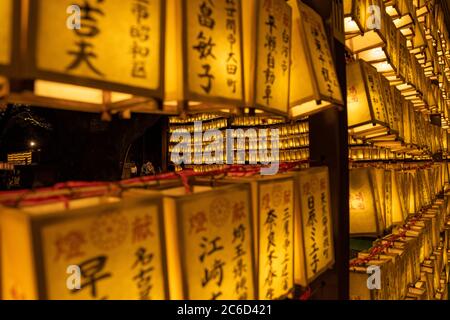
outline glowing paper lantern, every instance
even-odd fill
[[[373,235],[378,236],[382,234],[384,230],[384,226],[380,198],[380,194],[378,193],[375,169],[371,168],[360,168],[350,170],[350,235]]]
[[[291,48],[292,18],[292,9],[285,0],[275,0],[271,1],[257,1],[256,12],[256,37],[254,74],[247,81],[255,85],[252,106],[261,109],[287,116],[289,107],[289,91]]]
[[[394,281],[393,280],[392,275],[395,270],[393,262],[394,258],[390,256],[376,256],[371,259],[365,264],[354,266],[350,268],[350,300],[388,300],[393,292],[392,286]],[[379,267],[380,271],[382,287],[381,290],[371,290],[368,287],[368,275],[367,271],[370,266],[374,266]]]
[[[220,0],[213,3],[206,1],[168,0],[167,4],[166,37],[166,81],[164,104],[188,111],[197,112],[219,110],[228,112],[236,107],[244,106],[244,87],[242,15],[241,0],[232,1]]]
[[[125,194],[123,199],[107,199],[93,198],[69,202],[69,209],[65,209],[65,203],[27,206],[19,209],[1,208],[1,262],[3,299],[27,299],[99,300],[104,299],[142,300],[154,299],[159,300],[168,298],[168,288],[163,231],[162,203],[161,198],[147,192],[142,197],[131,192]]]
[[[164,206],[165,228],[169,276],[170,296],[172,300],[196,300],[221,299],[235,300],[239,299],[250,300],[256,298],[254,256],[251,192],[249,184],[241,183],[227,186],[214,188],[206,186],[192,186],[192,193],[188,194],[185,187],[164,187],[159,190],[164,196]]]
[[[230,181],[245,182],[249,182],[251,186],[253,203],[253,215],[256,226],[255,229],[255,243],[257,255],[258,281],[258,285],[259,299],[276,299],[292,297],[294,286],[294,218],[296,214],[294,204],[294,200],[296,196],[295,181],[293,175],[280,175],[271,177],[240,178],[232,179]]]
[[[154,100],[163,98],[164,68],[164,22],[165,3],[160,0],[151,0],[142,5],[130,0],[89,3],[65,0],[59,1],[44,0],[40,1],[32,0],[29,7],[24,4],[22,12],[24,21],[29,18],[28,29],[22,31],[27,38],[26,63],[23,76],[35,80],[33,93],[19,92],[11,95],[9,100],[13,102],[37,104],[59,108],[96,112],[101,111],[116,111],[126,109],[133,109],[145,112],[163,112]],[[80,30],[76,28],[77,10],[71,5],[77,5],[80,10],[81,19],[89,22],[82,22]],[[69,15],[66,8],[73,8]]]
[[[347,84],[348,96],[347,100],[348,112],[348,122],[351,133],[357,135],[363,135],[381,131],[384,135],[388,126],[388,117],[385,102],[383,98],[383,91],[380,76],[375,68],[363,61],[360,60],[347,65]]]
[[[0,74],[4,73],[9,70],[10,71],[12,63],[13,53],[14,29],[14,10],[17,10],[17,2],[10,0],[4,0],[0,5],[0,21],[1,26],[0,31],[0,40],[2,44],[0,48]]]
[[[356,55],[358,59],[361,59],[372,64],[376,68],[378,72],[382,73],[387,77],[396,75],[399,65],[399,32],[391,21],[387,20],[384,25],[385,25],[385,31],[386,43],[378,46],[372,47],[366,50],[360,52]]]
[[[406,219],[407,215],[405,207],[405,202],[401,188],[399,184],[399,177],[400,173],[396,171],[392,171],[391,178],[392,178],[391,182],[392,194],[392,224],[400,224],[404,223],[405,219]]]
[[[346,37],[350,37],[356,35],[364,33],[366,28],[367,0],[344,0],[344,24]]]
[[[291,64],[290,99],[290,116],[293,118],[301,118],[321,111],[334,105],[342,105],[343,99],[330,49],[328,44],[327,37],[322,19],[314,10],[297,0],[298,1],[290,1],[293,8],[293,23]]]
[[[295,283],[305,287],[334,265],[335,261],[334,256],[334,251],[332,221],[332,214],[330,204],[330,196],[328,168],[323,167],[309,169],[302,171],[297,174],[297,184],[299,195],[295,198],[299,201],[296,206],[299,211],[295,223]]]
[[[356,4],[359,8],[360,22],[363,28],[363,33],[348,37],[345,42],[346,46],[349,50],[351,52],[355,54],[366,50],[384,46],[386,43],[386,23],[388,20],[385,13],[383,4],[381,0],[366,0],[365,6],[361,1],[357,1]],[[350,28],[354,30],[354,27]]]
[[[413,10],[413,7],[411,1],[404,0],[400,0],[398,1],[399,5],[398,11],[399,15],[394,18],[394,23],[398,29],[403,29],[414,23],[414,19],[415,13]],[[403,34],[406,35],[410,35],[408,34]]]
[[[0,43],[3,43],[0,47],[0,99],[9,93],[9,84],[7,76],[11,74],[16,64],[16,59],[18,56],[19,39],[18,34],[18,28],[19,18],[18,14],[19,10],[19,5],[18,1],[8,0],[0,2]]]

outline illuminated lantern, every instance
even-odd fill
[[[122,300],[156,300],[169,299],[168,288],[163,227],[162,200],[153,193],[145,192],[142,196],[128,191],[122,199],[112,198],[93,198],[48,204],[23,204],[19,209],[11,208],[2,208],[0,212],[1,238],[1,249],[2,291],[4,299],[23,300],[99,300],[103,299]]]
[[[429,5],[426,0],[419,0],[418,2],[417,0],[416,11],[416,16],[419,18],[429,13],[430,11]]]
[[[385,102],[383,98],[383,90],[380,76],[375,68],[361,60],[347,64],[347,85],[348,95],[347,99],[348,117],[348,122],[351,134],[362,136],[375,133],[380,135],[384,135],[389,131],[388,118]]]
[[[383,220],[380,195],[378,189],[375,169],[369,168],[360,168],[350,170],[350,235],[367,235],[378,236],[382,234],[384,230],[384,225]]]
[[[389,13],[392,13],[391,8],[394,8],[394,6],[387,5],[387,11],[393,19],[394,23],[398,29],[402,31],[403,35],[408,36],[412,35],[413,29],[406,28],[413,24],[415,15],[411,1],[407,0],[398,0],[389,2],[396,2],[397,12],[393,15]]]
[[[378,46],[372,47],[366,50],[357,53],[356,57],[372,64],[376,68],[378,72],[383,73],[387,77],[391,76],[395,76],[399,66],[399,32],[396,28],[392,21],[387,20],[384,25],[385,25],[385,29],[386,43]]]
[[[404,191],[402,189],[400,177],[398,177],[402,174],[396,171],[392,171],[391,175],[392,197],[391,195],[392,201],[392,223],[398,225],[403,224],[407,216]]]
[[[19,26],[19,1],[5,0],[0,3],[0,43],[3,43],[0,47],[0,99],[6,97],[9,92],[9,83],[7,77],[12,74],[17,63],[16,58],[17,60],[19,49],[19,38],[18,34]]]
[[[349,51],[355,54],[367,50],[385,46],[386,42],[386,23],[388,20],[385,13],[383,4],[381,0],[367,0],[365,1],[355,1],[354,4],[355,12],[349,19],[348,15],[345,20],[345,24],[346,30],[352,31],[356,29],[354,25],[361,25],[357,28],[363,28],[361,33],[358,34],[347,36],[345,43]],[[344,8],[349,8],[347,4]]]
[[[279,175],[275,176],[248,178],[230,178],[225,181],[233,181],[238,183],[247,182],[251,185],[253,205],[253,219],[255,222],[255,250],[258,254],[256,263],[258,272],[258,285],[259,299],[267,299],[272,300],[292,297],[294,286],[294,222],[296,213],[294,210],[294,201],[296,197],[295,181],[293,175]]]
[[[344,26],[345,30],[346,38],[349,38],[356,35],[364,33],[366,26],[366,14],[367,10],[366,5],[366,0],[344,0]]]
[[[300,1],[290,1],[293,8],[293,29],[292,38],[290,96],[290,118],[299,119],[304,117],[321,111],[334,105],[342,105],[342,95],[327,38],[322,19],[314,10],[304,4]]]
[[[335,262],[333,237],[332,218],[328,168],[324,167],[318,167],[300,171],[297,175],[297,189],[299,193],[296,198],[298,202],[296,205],[298,212],[295,221],[295,283],[306,288],[313,281],[327,270],[333,266]]]
[[[245,44],[244,55],[246,70],[246,106],[263,110],[288,117],[289,107],[289,92],[291,49],[292,19],[292,8],[285,0],[253,1],[243,1],[243,12],[245,17],[244,32],[244,40]]]
[[[158,189],[164,197],[164,213],[170,296],[171,300],[204,300],[215,299],[236,300],[240,299],[251,300],[256,298],[254,263],[254,253],[251,192],[250,186],[245,183],[239,183],[216,188],[199,184],[190,185],[192,193],[188,193],[185,187],[163,187]]]
[[[164,110],[158,106],[158,100],[163,99],[164,67],[164,1],[154,0],[146,2],[139,14],[134,8],[135,2],[130,0],[98,2],[87,9],[88,3],[68,1],[33,0],[20,2],[23,21],[20,38],[24,45],[21,67],[15,75],[16,78],[34,80],[31,87],[17,86],[8,97],[8,102],[38,105],[71,110],[94,112],[107,111],[111,113],[132,110],[138,112],[170,113],[177,110]],[[89,23],[81,23],[81,28],[77,28],[78,10],[82,16],[87,13]]]
[[[393,289],[393,273],[395,273],[394,264],[394,257],[385,255],[383,256],[378,256],[374,257],[365,263],[350,267],[350,283],[349,294],[351,300],[385,300],[392,299]],[[367,271],[370,266],[376,266],[380,268],[381,281],[384,285],[381,290],[371,290],[368,287],[368,275]],[[350,261],[351,264],[357,261],[356,259]]]
[[[167,6],[166,33],[165,37],[166,41],[165,89],[164,104],[168,106],[174,106],[187,112],[221,111],[227,113],[245,105],[244,94],[244,63],[242,21],[242,5],[240,0],[232,1],[223,0],[215,1],[213,5],[207,1],[167,0]]]

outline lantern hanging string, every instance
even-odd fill
[[[215,170],[202,172],[198,172],[191,169],[178,172],[165,173],[157,175],[128,179],[117,182],[73,182],[59,183],[51,187],[42,188],[36,189],[0,192],[0,204],[13,207],[24,206],[30,206],[55,203],[56,202],[65,202],[67,208],[69,200],[82,199],[92,197],[98,197],[110,195],[120,196],[124,191],[134,188],[145,188],[157,186],[162,181],[181,181],[187,193],[191,193],[189,179],[199,177],[218,176],[220,175],[232,177],[247,177],[254,176],[260,173],[263,166],[231,165]],[[279,173],[285,173],[299,168],[303,165],[311,163],[305,160],[289,163],[280,163],[279,168]]]

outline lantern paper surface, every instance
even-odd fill
[[[262,182],[259,185],[258,227],[259,231],[259,290],[261,299],[269,299],[285,297],[291,294],[294,286],[294,197],[294,182],[293,178],[289,178],[276,181]]]
[[[13,4],[13,0],[4,0],[0,2],[0,44],[1,42],[0,51],[0,65],[9,65],[11,62],[11,48],[12,38]]]
[[[211,1],[195,0],[182,0],[183,6],[184,22],[183,26],[184,68],[185,98],[190,101],[197,102],[208,102],[216,104],[225,103],[234,103],[243,105],[244,99],[242,37],[241,0],[232,1],[222,0]]]
[[[249,184],[241,184],[215,188],[193,186],[193,194],[187,194],[184,187],[163,190],[165,218],[167,239],[169,275],[171,299],[176,300],[184,299],[191,300],[227,299],[231,300],[246,299],[252,300],[256,297],[254,268],[252,210],[251,198]]]
[[[349,17],[349,12],[344,20],[347,34],[348,35],[345,44],[349,51],[356,54],[369,49],[384,47],[386,43],[386,24],[389,18],[386,15],[384,6],[381,0],[357,0],[353,1],[354,11]],[[349,7],[347,3],[347,11]]]
[[[291,1],[294,10],[293,15],[294,19],[292,45],[292,56],[290,96],[290,103],[291,107],[290,112],[291,117],[296,118],[302,117],[313,114],[329,107],[334,104],[339,105],[343,104],[342,95],[334,64],[324,26],[321,16],[316,13],[313,9],[306,5],[301,0]]]
[[[255,222],[255,252],[257,253],[256,264],[258,271],[258,285],[259,299],[280,299],[292,297],[294,286],[294,237],[295,197],[296,192],[294,175],[287,174],[273,176],[245,178],[232,178],[226,179],[226,183],[238,183],[247,182],[251,185],[253,208],[253,218]]]
[[[334,251],[332,221],[332,214],[330,204],[328,168],[322,167],[318,167],[299,172],[297,177],[299,194],[296,198],[299,199],[298,207],[299,211],[295,230],[296,234],[295,239],[295,282],[305,287],[334,264]]]
[[[377,184],[374,169],[368,168],[361,168],[359,169],[354,169],[350,171],[350,234],[355,235],[379,235],[381,232],[383,223],[382,218],[380,200],[380,195],[377,188]]]
[[[151,0],[143,2],[131,0],[96,1],[44,0],[39,1],[31,0],[31,10],[29,43],[31,54],[31,76],[40,79],[62,82],[150,97],[162,97],[163,69],[164,63],[163,54],[164,42],[162,36],[164,29],[164,2],[160,0]],[[81,29],[73,28],[75,13],[71,15],[65,12],[72,4],[80,7],[81,21]]]
[[[349,128],[361,127],[354,130],[360,130],[374,128],[375,124],[387,126],[388,120],[385,104],[383,98],[383,90],[381,81],[376,69],[364,61],[360,60],[347,65],[348,115]]]
[[[255,104],[257,107],[285,115],[288,115],[289,95],[290,67],[292,16],[292,9],[285,0],[273,0],[269,1],[258,1],[257,10],[257,38],[256,55]]]
[[[121,200],[110,201],[95,199],[87,199],[73,205],[73,209],[64,211],[63,205],[31,207],[20,211],[13,209],[5,209],[1,217],[2,227],[2,244],[3,297],[7,299],[27,299],[100,300],[104,299],[135,300],[159,300],[168,298],[161,199],[147,192],[145,197],[133,195],[131,191]],[[79,266],[80,277],[80,290],[68,285],[77,283],[71,275],[76,274],[72,266]]]

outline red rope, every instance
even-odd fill
[[[196,172],[191,169],[178,172],[129,179],[117,182],[71,182],[59,183],[51,187],[35,189],[36,190],[24,190],[0,192],[0,204],[8,206],[26,205],[29,206],[40,204],[47,204],[62,201],[67,202],[72,199],[80,199],[89,197],[100,196],[110,193],[114,191],[120,192],[128,188],[154,182],[172,180],[181,180],[185,188],[187,193],[191,192],[189,182],[189,178],[195,177],[225,175],[238,177],[253,176],[260,173],[262,166],[255,166],[233,165],[231,166],[225,166],[224,168],[206,172]],[[300,161],[291,163],[281,163],[279,166],[279,173],[283,173],[295,169],[301,165],[309,163],[309,161]],[[46,193],[59,192],[57,191],[70,190],[68,195],[43,195]],[[87,188],[99,188],[99,190],[90,190],[92,191],[80,190]]]
[[[398,234],[392,234],[382,241],[386,241],[386,243],[377,245],[370,250],[367,257],[361,258],[355,260],[350,263],[350,267],[360,266],[365,264],[380,254],[385,253],[387,249],[394,247],[394,242],[402,238],[406,238],[407,231],[411,229],[411,226],[415,226],[419,219],[423,214],[421,213],[411,218],[408,222],[408,224],[405,224],[400,228],[406,230]],[[423,208],[426,209],[427,207]]]

